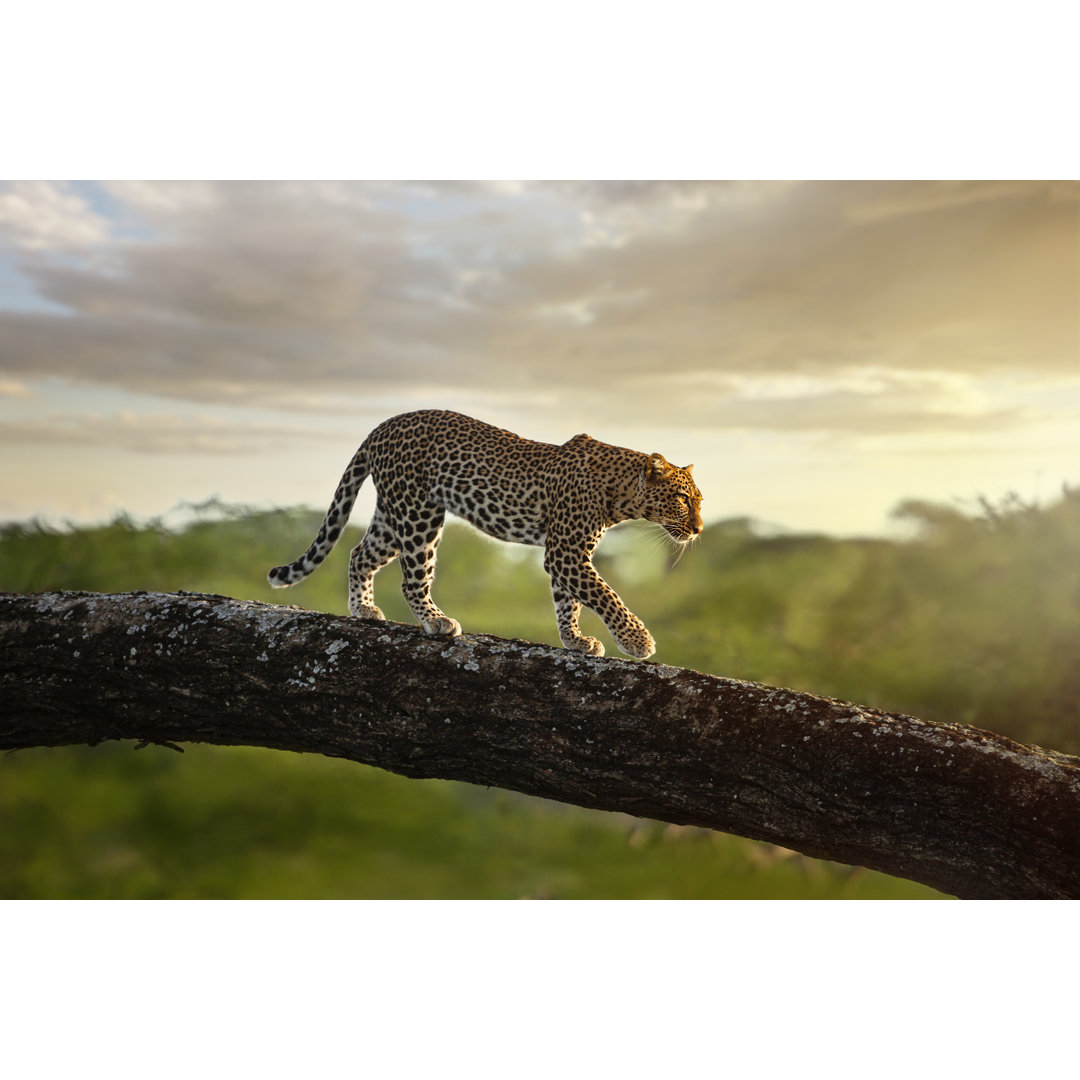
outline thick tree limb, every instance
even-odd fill
[[[659,665],[583,657],[560,649],[472,634],[446,643],[424,638],[414,626],[364,621],[204,595],[51,593],[0,596],[0,748],[89,743],[110,739],[259,746],[349,758],[413,777],[438,777],[507,788],[586,806],[730,832],[912,879],[963,897],[1080,897],[1080,759],[1016,743],[998,734],[958,725],[935,724],[808,695]]]

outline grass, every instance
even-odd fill
[[[348,762],[254,749],[188,746],[183,756],[155,746],[134,754],[129,746],[20,751],[0,763],[0,894],[8,898],[571,898],[930,898],[934,890],[869,871],[825,863],[741,838],[569,807],[511,793],[442,781],[412,781]]]

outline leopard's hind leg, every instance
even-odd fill
[[[431,587],[434,579],[437,549],[442,533],[446,509],[434,503],[429,502],[419,507],[411,507],[408,513],[395,514],[392,523],[397,540],[402,571],[402,593],[425,634],[434,637],[453,637],[461,634],[461,626],[457,621],[444,614],[432,600]]]
[[[380,508],[376,507],[370,524],[361,543],[354,548],[351,554],[349,570],[349,613],[355,617],[384,620],[384,614],[375,604],[373,584],[375,573],[398,557],[399,550],[396,538]]]
[[[571,596],[565,589],[553,582],[553,595],[560,638],[566,648],[593,656],[603,656],[605,652],[604,646],[598,639],[581,634],[579,620],[582,604]]]

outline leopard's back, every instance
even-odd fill
[[[440,410],[424,410],[393,417],[377,427],[365,443],[368,464],[380,500],[389,505],[407,505],[411,501],[441,506],[493,537],[510,542],[539,545],[544,542],[547,503],[544,492],[546,471],[559,447],[526,439],[513,433],[456,412]]]

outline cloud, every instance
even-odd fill
[[[863,196],[854,202],[849,212],[850,219],[857,223],[872,223],[896,217],[916,215],[966,207],[979,203],[1018,200],[1022,202],[1030,198],[1033,185],[1025,181],[980,181],[964,182],[927,181],[918,183],[902,182],[877,182],[866,186]],[[1038,185],[1049,199],[1076,204],[1076,186],[1074,182],[1051,182]]]
[[[959,200],[954,210],[930,213],[913,206],[910,213],[855,222],[876,185],[797,185],[757,204],[708,203],[677,235],[647,235],[619,249],[590,251],[573,261],[537,260],[523,265],[498,319],[500,352],[533,352],[539,335],[530,318],[539,299],[546,305],[598,303],[596,319],[553,343],[568,367],[593,365],[612,374],[660,365],[674,371],[824,372],[864,364],[980,372],[994,369],[1072,371],[1077,363],[1077,206],[1040,185],[1008,186],[1008,197]],[[603,297],[611,294],[641,297],[634,305],[604,310]],[[894,187],[890,197],[896,204],[903,193]]]
[[[545,393],[567,407],[587,399],[604,419],[662,408],[729,423],[776,424],[854,422],[850,405],[868,402],[844,383],[854,371],[1072,374],[1078,363],[1076,186],[1035,183],[686,183],[404,184],[109,184],[104,192],[138,235],[120,240],[74,191],[57,186],[5,189],[6,233],[20,245],[20,272],[63,313],[0,312],[0,377],[24,383],[50,375],[192,400],[264,405],[348,395],[478,393],[528,400]],[[748,401],[718,390],[690,400],[663,385],[714,374],[737,378],[807,377],[830,383],[811,404]],[[939,409],[925,386],[901,399],[897,382],[892,413],[877,400],[878,420],[914,431],[922,424],[1021,423],[1025,413]],[[68,257],[78,244],[93,257]]]
[[[866,368],[825,375],[742,376],[737,374],[641,375],[630,381],[620,409],[620,423],[632,428],[678,428],[691,431],[763,431],[794,434],[839,434],[843,436],[902,436],[935,433],[982,433],[1005,432],[1043,421],[1064,421],[1078,413],[1050,413],[1036,400],[1029,400],[1017,384],[1009,404],[1002,404],[1002,395],[982,393],[978,379],[946,372],[893,372],[886,369]],[[603,415],[603,391],[584,387],[567,406],[575,421],[589,427],[592,417]]]
[[[110,415],[88,414],[55,414],[38,419],[0,422],[0,444],[39,444],[53,446],[103,447],[153,454],[249,455],[280,449],[283,445],[332,439],[334,435],[323,429],[255,424],[228,424],[210,419],[189,420],[166,414],[135,414],[128,412],[118,412]]]
[[[36,181],[15,181],[0,190],[0,248],[4,242],[18,250],[67,252],[81,250],[102,244],[108,237],[107,222],[93,211],[87,202],[67,185]]]

